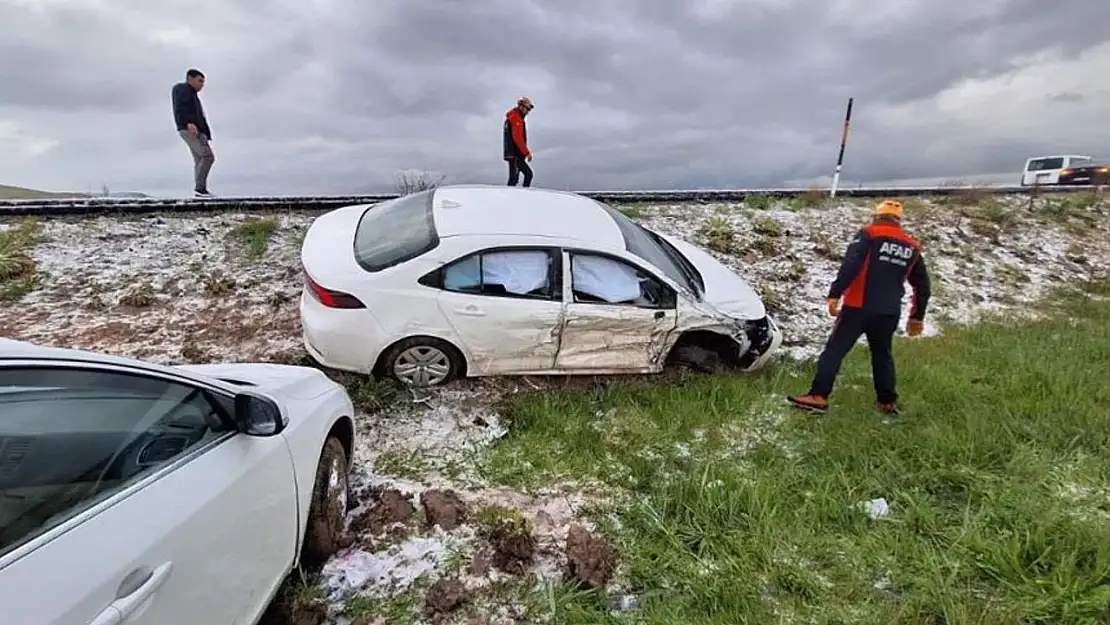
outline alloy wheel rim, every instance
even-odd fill
[[[432,346],[415,346],[407,349],[397,356],[393,368],[394,375],[401,381],[412,386],[430,386],[438,384],[444,381],[450,373],[451,367],[450,359],[444,351]]]

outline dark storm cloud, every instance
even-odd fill
[[[1046,49],[1074,58],[1106,40],[1110,5],[1106,0],[1079,0],[1049,9],[1036,0],[961,2],[834,0],[610,0],[444,2],[440,0],[242,0],[83,0],[64,3],[0,0],[0,128],[18,128],[21,137],[54,139],[56,148],[0,162],[27,182],[39,181],[57,187],[110,177],[113,187],[168,189],[187,184],[187,155],[171,125],[168,91],[190,65],[206,71],[209,81],[202,96],[211,119],[218,158],[212,179],[228,192],[388,189],[399,169],[428,167],[456,181],[501,181],[501,121],[518,95],[531,94],[538,104],[528,126],[539,184],[579,188],[764,185],[827,173],[835,157],[845,100],[857,98],[848,165],[856,177],[881,178],[1008,170],[1028,153],[1086,148],[1110,138],[1110,128],[1085,130],[1078,117],[1050,116],[1050,122],[993,118],[979,99],[982,121],[963,119],[959,106],[934,102],[940,92],[1011,71]],[[1040,93],[1007,92],[1005,97],[1052,103],[1086,115],[1105,98],[1074,82],[1046,85]]]

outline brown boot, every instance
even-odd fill
[[[899,409],[895,403],[891,402],[891,403],[876,403],[876,409],[879,413],[883,414],[892,415],[899,415]]]
[[[801,395],[797,396],[788,396],[787,400],[796,407],[818,413],[823,413],[828,409],[829,403],[826,397],[814,395]]]

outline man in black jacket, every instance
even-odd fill
[[[913,295],[906,328],[908,336],[918,336],[923,332],[925,315],[931,294],[931,286],[921,244],[903,230],[901,224],[903,206],[899,201],[885,200],[876,205],[873,222],[858,231],[848,248],[837,275],[827,295],[828,312],[837,319],[824,350],[818,359],[816,372],[808,393],[787,398],[797,407],[821,413],[828,408],[830,395],[842,361],[861,336],[866,336],[871,356],[872,372],[878,412],[889,414],[897,413],[896,373],[892,350],[893,337],[899,324],[905,281],[913,288]]]
[[[189,69],[186,73],[186,81],[174,85],[171,92],[173,113],[177,130],[189,148],[194,160],[194,196],[199,197],[212,197],[207,188],[207,180],[209,172],[215,160],[214,154],[210,146],[211,132],[199,96],[205,82],[205,75],[197,69]]]

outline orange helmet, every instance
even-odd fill
[[[874,210],[874,216],[889,216],[897,218],[901,218],[903,215],[903,206],[901,202],[887,199],[889,200],[884,200],[877,204]]]

